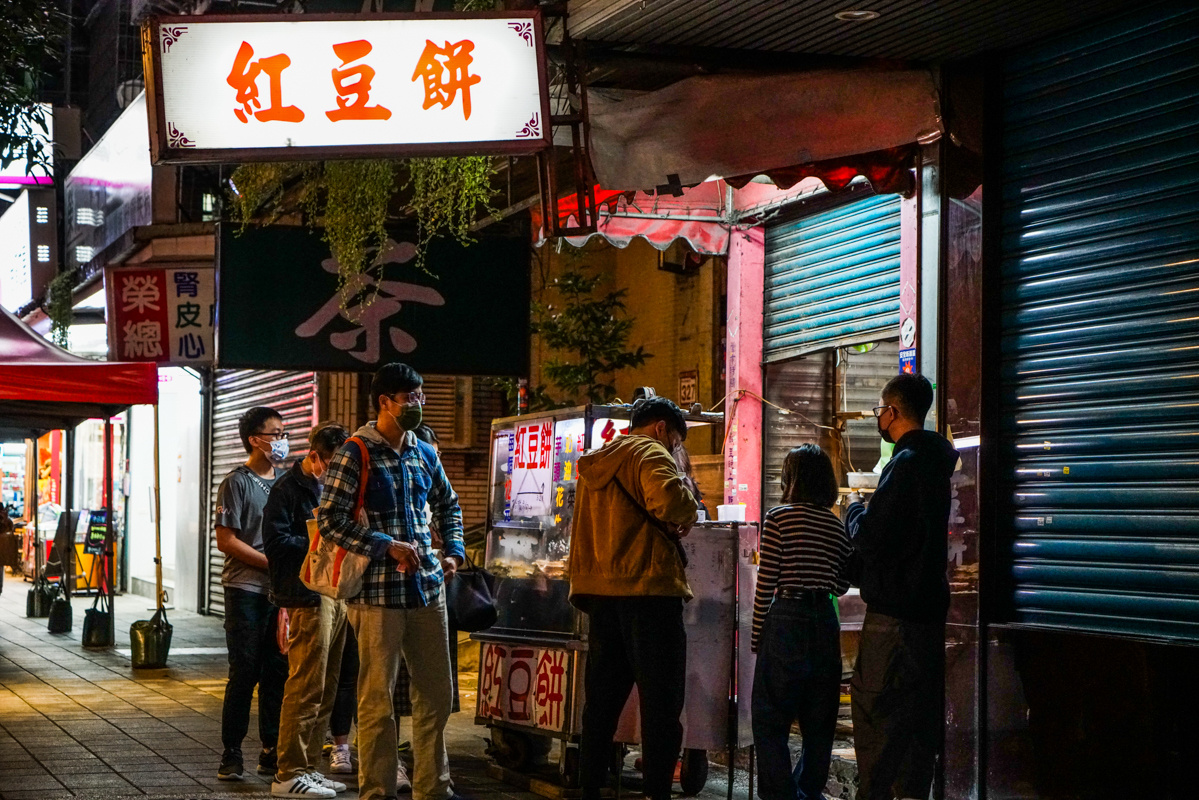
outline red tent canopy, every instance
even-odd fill
[[[156,404],[158,397],[157,366],[152,363],[98,362],[76,356],[50,343],[6,310],[0,308],[0,440],[11,440],[37,436],[49,430],[72,427],[86,419],[110,417],[125,407],[136,404]]]

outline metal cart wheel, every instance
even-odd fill
[[[694,796],[704,789],[707,782],[709,767],[706,750],[697,749],[686,749],[683,753],[679,783],[684,796]]]

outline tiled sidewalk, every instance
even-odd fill
[[[70,634],[53,635],[46,632],[46,620],[24,617],[27,585],[8,576],[0,603],[0,795],[6,800],[29,798],[149,796],[178,797],[207,795],[213,792],[265,795],[270,787],[258,778],[233,786],[215,780],[215,767],[219,760],[220,717],[226,664],[221,620],[180,613],[170,616],[175,625],[170,669],[133,671],[127,654],[129,624],[150,616],[145,598],[130,596],[117,599],[117,650],[85,650],[80,642],[84,611],[92,602],[81,597],[74,601],[74,627]]]
[[[78,597],[74,602],[74,627],[70,634],[52,635],[46,631],[46,620],[25,618],[26,593],[30,585],[6,575],[0,601],[0,800],[28,800],[137,798],[158,800],[250,798],[269,798],[269,780],[252,774],[256,756],[256,717],[251,717],[250,736],[243,747],[251,773],[243,783],[224,783],[214,778],[220,755],[220,716],[227,666],[222,620],[181,612],[169,613],[174,629],[168,669],[133,671],[128,654],[128,632],[131,622],[151,617],[146,597],[118,597],[116,612],[117,649],[88,651],[81,646],[82,621],[92,601]],[[452,715],[446,735],[457,792],[470,800],[541,800],[538,796],[497,781],[486,775],[487,729],[474,725],[470,710]],[[727,786],[723,769],[713,765],[709,783],[699,800],[724,800]],[[733,791],[736,800],[747,800],[746,775],[741,771]],[[358,800],[352,783],[342,800]],[[474,701],[464,695],[463,707],[468,710]]]

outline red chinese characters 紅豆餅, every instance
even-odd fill
[[[254,48],[243,40],[225,82],[236,91],[234,115],[244,124],[253,118],[261,122],[276,121],[298,123],[305,119],[305,112],[297,106],[284,104],[282,74],[292,63],[291,57],[282,53],[256,59]],[[454,43],[446,41],[441,48],[429,39],[417,62],[411,81],[421,80],[424,92],[423,111],[439,106],[444,110],[450,108],[460,97],[464,120],[469,120],[472,112],[471,88],[482,81],[482,76],[470,74],[475,43],[467,39]],[[364,39],[331,45],[341,64],[331,70],[336,108],[325,111],[326,116],[333,122],[349,120],[389,120],[392,115],[391,109],[381,104],[370,104],[370,93],[376,70],[361,61],[373,51],[373,45]],[[268,105],[263,108],[258,81],[264,73],[268,79]]]

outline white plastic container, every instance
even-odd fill
[[[746,504],[725,504],[717,506],[718,516],[718,521],[725,522],[745,522]]]

